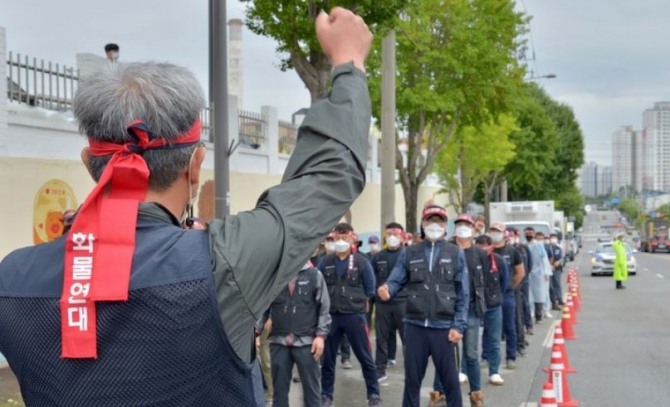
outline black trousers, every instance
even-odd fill
[[[388,303],[377,302],[375,312],[376,323],[375,327],[376,337],[376,342],[375,361],[378,373],[381,375],[385,373],[389,359],[395,359],[396,343],[396,330],[400,333],[401,340],[403,340],[404,330],[403,318],[405,313],[406,303],[406,299],[396,299]]]
[[[525,349],[525,337],[524,314],[524,295],[520,286],[519,288],[515,290],[516,302],[516,318],[517,340],[517,349],[521,350]]]
[[[272,377],[274,388],[273,406],[280,407],[289,407],[289,394],[292,378],[292,374],[294,363],[297,367],[303,389],[303,398],[304,406],[309,407],[321,407],[321,387],[320,378],[321,374],[320,369],[319,362],[314,360],[311,351],[311,346],[291,347],[275,344],[270,344]]]

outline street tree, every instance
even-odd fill
[[[311,0],[239,0],[246,5],[246,26],[256,34],[272,38],[277,42],[277,51],[280,55],[279,68],[283,71],[294,69],[309,90],[312,102],[323,96],[327,92],[332,65],[321,49],[315,34],[314,23],[320,10],[328,11],[336,6],[347,8],[362,16],[373,32],[378,29],[382,30],[394,22],[394,16],[398,14],[407,0],[337,0],[333,1],[323,0],[319,1]]]
[[[514,9],[514,2],[495,0],[421,0],[408,2],[403,13],[397,17],[395,23],[397,47],[396,103],[398,148],[395,160],[405,200],[407,230],[414,230],[417,226],[417,205],[419,187],[431,172],[438,152],[447,145],[459,126],[476,125],[486,122],[492,114],[506,110],[514,89],[518,88],[523,73],[514,56],[519,44],[520,34],[525,31],[527,19]],[[379,120],[381,102],[381,56],[378,45],[372,52],[368,67],[375,117]],[[381,41],[379,34],[376,41]]]
[[[480,126],[465,126],[460,128],[449,143],[438,153],[435,168],[435,172],[440,178],[443,188],[442,192],[449,193],[452,204],[457,213],[464,213],[468,205],[473,199],[478,187],[483,187],[485,208],[487,208],[493,191],[500,181],[502,171],[515,154],[515,146],[510,140],[510,133],[519,130],[513,116],[504,114]]]

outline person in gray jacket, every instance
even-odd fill
[[[273,407],[289,407],[288,399],[294,363],[297,367],[303,388],[303,400],[306,407],[321,407],[320,365],[319,360],[324,350],[324,341],[331,327],[330,300],[326,283],[320,271],[309,262],[278,296],[267,311],[262,322],[271,320],[271,328],[268,340],[270,344],[272,377],[274,390]]]
[[[364,64],[373,37],[363,19],[344,8],[334,8],[329,15],[322,11],[316,19],[316,34],[333,67],[331,91],[312,105],[299,130],[297,144],[283,175],[282,183],[261,193],[255,208],[212,221],[205,230],[184,230],[181,222],[197,192],[206,150],[200,143],[200,115],[206,103],[198,78],[186,69],[165,63],[119,63],[80,81],[74,101],[74,115],[89,144],[81,152],[83,162],[97,184],[78,211],[69,234],[52,242],[13,251],[0,262],[0,350],[20,382],[23,399],[27,405],[70,406],[168,405],[173,406],[248,406],[254,404],[251,374],[255,323],[303,266],[311,253],[358,197],[364,188],[371,109]]]

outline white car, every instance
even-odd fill
[[[602,242],[597,245],[594,251],[590,252],[592,256],[591,261],[592,266],[591,271],[591,276],[602,275],[612,275],[613,273],[615,255],[612,242]],[[633,249],[626,242],[625,244],[628,255],[628,271],[629,275],[636,275],[637,267],[636,260],[633,254],[638,251]]]

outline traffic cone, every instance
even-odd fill
[[[562,355],[560,349],[555,345],[552,350],[550,365],[549,369],[544,369],[549,375],[548,379],[553,385],[555,392],[558,407],[576,407],[580,404],[578,401],[571,398],[567,377],[562,360]]]
[[[542,394],[541,398],[539,402],[539,407],[557,407],[556,395],[554,389],[552,382],[549,379],[543,386]]]
[[[575,306],[575,309],[578,313],[581,309],[581,300],[576,286],[571,286],[569,292],[571,293],[573,301]]]
[[[579,338],[575,334],[573,328],[573,320],[570,312],[570,308],[566,306],[563,309],[563,314],[561,324],[562,331],[565,339],[569,340],[573,340]]]
[[[562,360],[564,365],[564,369],[566,373],[574,373],[578,371],[570,366],[567,351],[567,349],[563,335],[561,325],[556,325],[554,329],[554,337],[553,346],[558,347],[562,354],[563,359]]]
[[[571,315],[573,324],[578,324],[577,314],[574,303],[572,299],[572,297],[570,293],[568,293],[567,296],[566,302],[566,306],[570,309],[570,313]]]

